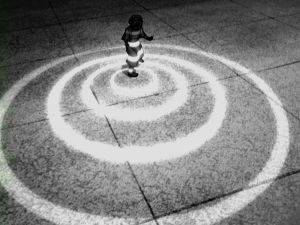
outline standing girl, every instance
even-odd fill
[[[149,36],[144,32],[143,27],[143,18],[139,15],[132,15],[129,19],[129,25],[125,30],[124,35],[123,33],[122,39],[125,43],[126,49],[126,51],[128,55],[126,62],[129,68],[128,71],[128,76],[133,77],[137,77],[138,75],[135,70],[135,67],[137,67],[139,62],[144,62],[143,58],[144,54],[144,52],[140,41],[138,39],[143,38],[149,41],[153,41],[153,36]]]

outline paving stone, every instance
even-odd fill
[[[298,14],[297,14],[289,16],[279,17],[275,19],[277,20],[290,25],[295,27],[296,28],[300,29],[300,13]]]
[[[0,28],[1,26],[0,32],[4,35],[3,33],[9,31],[13,31],[32,28],[37,27],[42,27],[51,25],[58,24],[58,22],[53,12],[48,4],[42,5],[36,4],[38,5],[33,5],[29,7],[25,5],[21,7],[12,7],[6,8],[8,7],[0,8]]]
[[[233,2],[235,2],[239,4],[241,4],[249,8],[249,10],[254,10],[270,16],[274,17],[282,15],[287,15],[291,14],[298,13],[300,12],[300,8],[299,3],[297,0],[286,0],[288,1],[272,0],[271,1],[265,0],[254,1],[248,0],[233,0]]]
[[[0,44],[1,48],[0,59],[0,65],[14,65],[20,63],[30,62],[38,60],[49,59],[55,59],[55,58],[67,55],[72,54],[72,52],[64,35],[60,27],[58,26],[52,26],[48,27],[38,28],[20,31],[11,32],[8,34],[0,36]]]
[[[100,17],[115,16],[119,14],[133,13],[133,14],[143,10],[143,8],[133,1],[129,0],[102,1],[93,0],[89,1],[71,0],[67,1],[51,0],[51,2],[58,17],[61,22],[66,22],[82,20],[87,19]]]
[[[249,22],[266,18],[259,14],[250,11],[231,2],[226,0],[218,1],[213,0],[213,1],[194,2],[194,3],[165,8],[153,10],[152,12],[164,21],[174,27],[178,32],[183,33],[209,30],[207,29],[220,28],[226,26],[231,26],[235,24],[246,24]]]
[[[248,25],[240,26],[235,26],[202,32],[189,35],[190,38],[201,47],[213,53],[220,55],[237,62],[251,70],[256,70],[273,67],[287,63],[299,60],[300,56],[299,50],[300,42],[300,32],[288,26],[272,20],[262,22],[252,23]]]

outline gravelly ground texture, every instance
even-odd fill
[[[13,0],[0,2],[0,124],[1,128],[0,165],[0,225],[134,225],[139,224],[158,225],[300,225],[300,0],[124,0],[65,0]],[[121,37],[128,23],[128,18],[134,14],[143,15],[145,33],[155,36],[153,42],[141,40],[145,53],[144,62],[137,67],[138,77],[134,78],[126,76],[126,52]]]

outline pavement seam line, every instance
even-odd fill
[[[241,3],[239,3],[234,0],[229,0],[230,2],[245,9],[249,10],[259,15],[266,17],[270,19],[274,19],[274,17],[272,16],[268,16],[270,15],[265,14],[262,12],[256,10],[248,6]]]
[[[98,16],[85,18],[79,19],[75,19],[67,21],[62,22],[62,24],[66,24],[78,22],[93,20],[97,20],[98,19],[111,17],[118,16],[135,13],[141,12],[145,10],[146,9],[142,9],[140,10],[135,10],[128,12],[112,14],[104,16]],[[48,24],[32,26],[25,27],[17,29],[13,29],[6,32],[7,33],[17,32],[24,31],[32,29],[40,29],[48,27],[55,26],[59,25],[59,23],[48,23]],[[296,13],[280,15],[272,17],[273,19],[286,17],[298,15],[300,14],[299,12],[296,12]],[[147,10],[156,10],[168,8],[169,7],[159,7],[155,8],[147,8]],[[176,7],[181,5],[185,5],[185,3],[180,3],[172,6],[172,7]],[[197,0],[190,2],[191,3],[197,3]],[[236,2],[230,1],[233,3],[237,4]],[[265,19],[260,19],[263,20],[267,20]],[[0,31],[0,33],[4,33],[2,32]],[[201,30],[197,31],[200,32],[200,31]]]
[[[278,105],[288,113],[291,115],[300,122],[300,118],[288,109],[287,106],[282,103],[281,105],[277,104],[279,103],[277,102],[272,98],[266,94],[261,90],[254,84],[247,80],[245,77],[247,74],[245,75],[241,75],[237,73],[238,72],[232,70],[237,76],[246,82],[257,90],[265,96],[276,104]]]
[[[121,144],[111,124],[107,116],[105,114],[104,117],[110,129],[111,133],[112,133],[115,140],[120,148],[122,148]],[[90,89],[94,97],[98,104],[100,104],[99,100],[96,94],[92,88],[91,86]]]
[[[292,171],[291,171],[284,174],[278,176],[278,177],[266,180],[248,187],[243,187],[235,189],[229,192],[212,197],[200,202],[192,204],[191,205],[180,208],[164,214],[158,215],[156,218],[158,219],[163,218],[167,216],[171,216],[171,215],[180,213],[187,210],[192,210],[192,209],[206,204],[223,198],[228,197],[237,193],[257,187],[263,185],[275,182],[275,181],[279,181],[286,178],[296,175],[300,175],[300,169]]]
[[[133,169],[129,162],[126,162],[127,165],[138,187],[141,194],[142,194],[143,198],[147,205],[148,209],[149,209],[154,221],[156,225],[160,225],[159,224],[157,220],[157,217],[156,217],[152,207],[149,201],[146,196],[144,191],[141,186],[138,180],[136,175],[135,174]]]
[[[284,22],[280,20],[277,19],[279,18],[273,18],[274,21],[278,21],[277,22],[287,26],[294,29],[295,30],[299,31],[300,33],[300,28],[297,27],[293,25],[286,22]]]
[[[177,91],[182,89],[175,88],[173,89],[167,90],[149,95],[144,96],[126,100],[113,103],[106,105],[107,107],[114,106],[120,104],[128,103],[129,102],[147,98],[151,97],[158,96],[165,93]],[[1,128],[0,130],[6,130],[13,129],[19,127],[28,125],[45,121],[48,121],[48,118],[44,118],[42,119],[36,120],[8,126]],[[70,116],[76,114],[83,113],[94,110],[95,109],[89,108],[85,109],[77,110],[75,111],[62,114],[62,117],[65,117]],[[200,86],[208,84],[210,82],[202,82],[200,83],[193,84],[189,86],[187,87],[189,88],[200,87]],[[238,77],[235,74],[234,76],[230,76],[218,79],[218,81],[221,81],[234,78]],[[97,102],[99,103],[99,100],[92,88],[91,87],[91,91]],[[46,109],[41,109],[36,111],[34,112],[43,111]],[[119,145],[121,144],[119,143],[118,143]]]
[[[132,1],[141,7],[146,11],[152,15],[160,21],[166,25],[171,28],[177,33],[178,33],[177,29],[168,23],[166,22],[150,10],[145,7],[136,0],[132,0]]]
[[[113,135],[115,140],[120,148],[122,148],[122,146],[113,128],[112,127],[112,126],[109,120],[105,114],[104,116],[109,127]]]
[[[243,7],[256,13],[266,17],[281,24],[285,25],[295,30],[300,31],[300,29],[288,23],[283,22],[277,19],[283,17],[291,16],[299,14],[300,13],[293,13],[289,15],[287,14],[288,15],[276,16],[271,16],[264,13],[256,10],[252,8],[249,6],[245,5],[241,3],[239,3],[234,0],[230,0],[230,2],[231,2],[242,7]]]
[[[53,5],[51,1],[48,1],[50,7],[55,17],[58,22],[58,24],[62,31],[64,36],[65,36],[66,42],[67,40],[68,45],[72,52],[72,54],[77,62],[79,62],[79,60],[75,53],[74,49],[73,48],[66,32],[61,21],[60,20],[57,13],[56,12]]]
[[[284,67],[300,63],[300,60],[295,60],[297,61],[290,62],[283,64],[277,65],[272,67],[264,68],[256,70],[253,70],[253,72],[258,72],[258,73],[267,71],[275,69]],[[245,73],[243,74],[239,74],[241,75],[245,75]]]

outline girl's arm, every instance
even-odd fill
[[[153,36],[149,36],[145,33],[143,29],[141,29],[141,37],[149,41],[152,41],[153,40]]]

